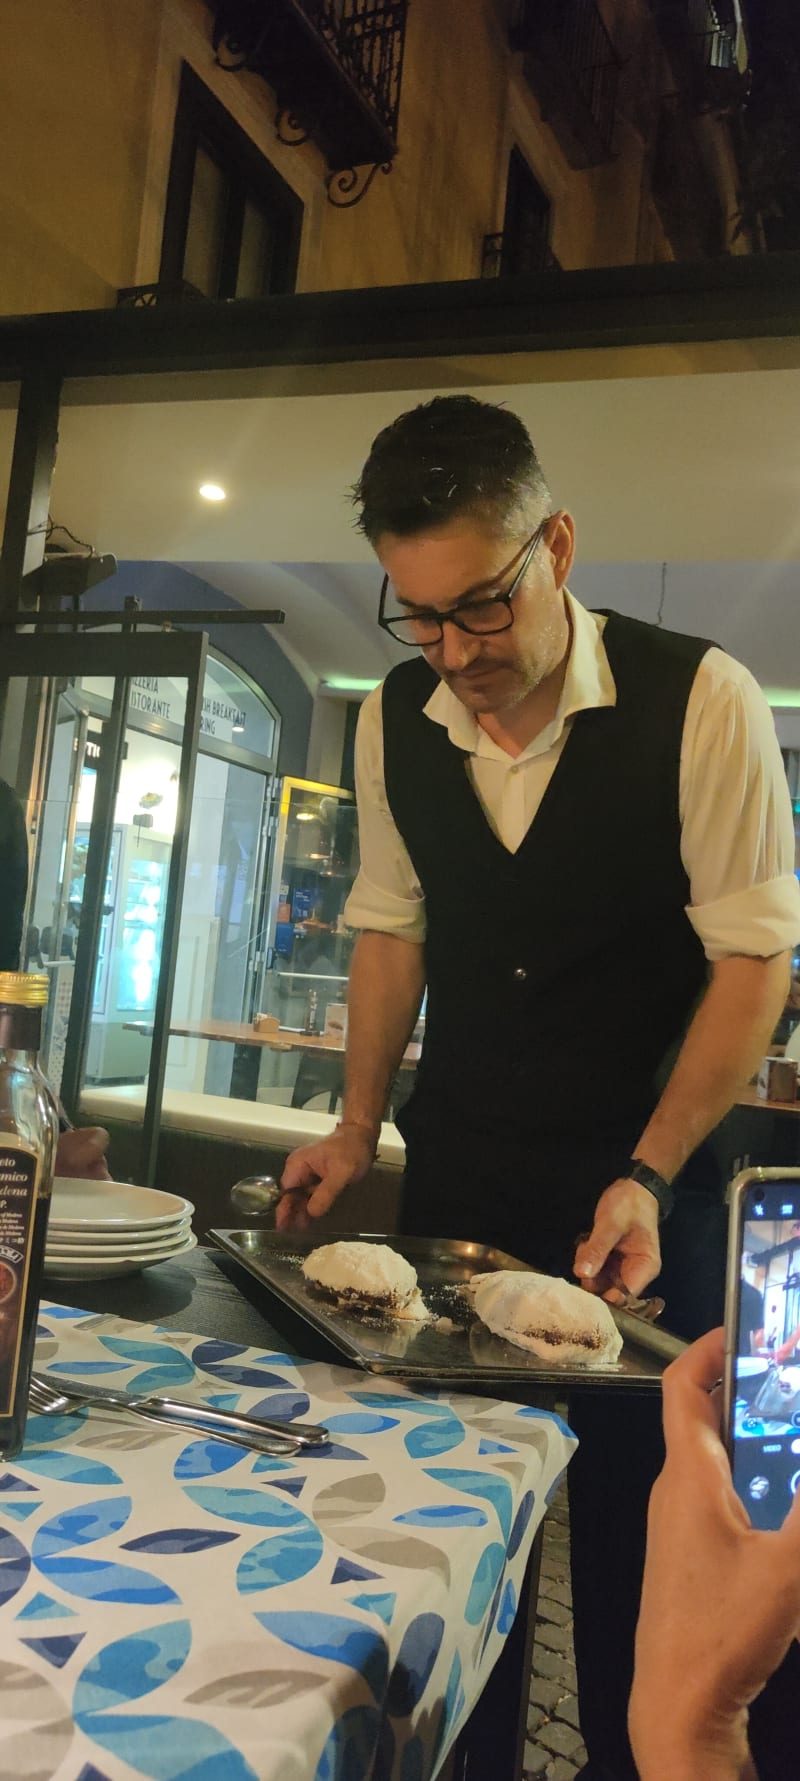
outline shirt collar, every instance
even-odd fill
[[[558,741],[568,720],[580,710],[616,705],[616,686],[603,642],[604,615],[589,612],[565,589],[565,598],[572,625],[572,638],[563,688],[554,718],[516,759],[522,759],[543,753]],[[475,718],[443,681],[439,681],[424,709],[427,717],[446,728],[451,742],[465,752],[510,760],[509,756],[485,734]]]

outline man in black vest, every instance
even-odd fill
[[[467,397],[441,397],[402,416],[376,439],[356,491],[361,523],[385,570],[378,622],[415,650],[362,708],[357,748],[361,869],[346,915],[361,930],[350,975],[347,1080],[343,1119],[332,1137],[296,1152],[285,1168],[279,1222],[320,1214],[371,1165],[388,1090],[427,989],[425,1041],[414,1093],[397,1118],[407,1147],[403,1229],[493,1242],[546,1271],[577,1276],[590,1291],[640,1293],[656,1280],[671,1326],[690,1337],[721,1320],[725,1226],[722,1187],[707,1140],[764,1054],[787,993],[788,951],[800,931],[789,796],[768,708],[751,676],[712,645],[612,614],[586,613],[565,586],[573,557],[573,521],[553,503],[527,431],[515,415]],[[662,1458],[658,1404],[597,1391],[574,1394],[569,1415],[582,1443],[569,1471],[575,1620],[581,1718],[593,1781],[634,1776],[625,1726],[648,1491]]]

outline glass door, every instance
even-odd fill
[[[327,1003],[344,1001],[354,936],[345,927],[343,910],[358,868],[357,815],[353,796],[343,789],[285,777],[282,781],[273,856],[266,968],[261,991],[263,1012],[277,1014],[283,1027],[301,1029],[305,1023],[311,996],[315,1023],[323,1027]]]
[[[169,1024],[177,958],[178,925],[185,878],[207,646],[204,634],[151,633],[14,636],[4,644],[8,681],[46,690],[46,682],[59,681],[59,692],[50,695],[50,743],[43,749],[29,934],[41,950],[43,928],[49,949],[45,966],[58,978],[51,996],[48,1060],[69,1116],[99,1122],[115,1113],[108,1093],[127,1090],[142,1128],[138,1178],[146,1183],[154,1177]],[[132,681],[169,679],[180,705],[179,742],[141,732],[129,716]],[[102,716],[90,716],[80,682],[93,675],[108,680],[110,696]]]
[[[143,733],[130,719],[125,725],[123,753],[113,813],[113,825],[107,854],[84,1078],[86,1089],[143,1085],[148,1076],[165,932],[170,865],[174,844],[181,749],[172,741]],[[91,826],[78,824],[75,852],[75,898],[78,902],[91,838]]]
[[[355,936],[344,923],[344,905],[358,868],[357,815],[353,795],[341,788],[287,777],[279,782],[270,823],[271,855],[268,890],[262,927],[265,938],[258,974],[258,1012],[277,1018],[280,1029],[277,1047],[266,1050],[260,1061],[258,1098],[277,1105],[336,1107],[343,1081],[342,1034],[351,954]]]
[[[36,838],[35,864],[29,892],[26,929],[25,968],[37,969],[45,964],[74,959],[74,947],[69,914],[69,876],[67,865],[72,856],[87,732],[86,716],[69,695],[56,687],[51,690],[46,724],[49,740],[43,779],[43,795],[36,803],[33,825]]]
[[[44,1066],[56,1094],[60,1092],[66,1028],[71,1002],[74,975],[75,931],[70,902],[70,871],[78,812],[82,768],[86,750],[87,719],[61,682],[41,691],[45,703],[44,732],[46,738],[39,794],[34,801],[32,817],[35,851],[28,892],[22,963],[24,970],[46,972],[50,980],[49,1000],[43,1027],[42,1052]]]
[[[270,781],[264,773],[211,755],[198,755],[189,844],[189,862],[182,908],[170,1045],[166,1080],[169,1087],[227,1095],[237,1091],[237,1028],[251,1021],[255,994],[254,976],[258,952],[260,886],[262,882],[266,792]],[[256,1052],[249,1053],[249,1062],[259,1064]],[[230,1028],[231,1039],[215,1037]]]

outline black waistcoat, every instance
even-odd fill
[[[428,996],[425,1043],[414,1095],[399,1123],[409,1132],[453,1129],[535,1145],[536,1138],[629,1133],[633,1143],[655,1104],[658,1067],[681,1034],[708,976],[703,950],[685,914],[690,889],[680,855],[679,772],[681,739],[687,701],[699,663],[711,644],[611,613],[603,639],[616,686],[617,705],[578,713],[540,807],[518,851],[511,855],[493,833],[467,775],[467,755],[452,744],[444,727],[423,714],[438,677],[421,657],[390,671],[383,688],[384,765],[388,803],[420,880],[426,900]]]

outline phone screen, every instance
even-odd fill
[[[730,1381],[728,1443],[735,1487],[755,1528],[774,1529],[780,1526],[800,1485],[800,1180],[751,1184],[744,1191],[738,1224],[737,1262],[729,1320],[734,1339]]]

